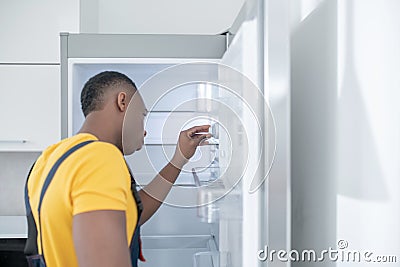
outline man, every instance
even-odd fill
[[[197,126],[180,133],[176,151],[172,159],[146,187],[138,192],[143,205],[143,210],[138,221],[138,200],[132,192],[130,174],[123,155],[132,153],[142,148],[146,134],[143,122],[147,112],[143,101],[134,83],[126,76],[120,73],[107,71],[96,75],[88,80],[81,93],[81,103],[85,121],[77,134],[47,148],[37,160],[32,170],[27,183],[27,194],[37,230],[38,253],[43,255],[47,266],[68,267],[108,267],[112,266],[127,267],[137,264],[137,255],[132,255],[130,248],[134,233],[139,225],[147,221],[159,208],[178,176],[182,167],[193,155],[200,142],[211,135],[206,133],[210,125]],[[38,209],[45,181],[54,165],[69,149],[88,141],[92,141],[69,155],[58,167],[42,199],[39,218]]]

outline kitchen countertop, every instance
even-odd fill
[[[24,216],[0,216],[0,239],[13,238],[27,238],[27,226],[26,217]]]

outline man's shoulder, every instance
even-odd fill
[[[86,145],[76,150],[70,157],[75,159],[82,163],[86,161],[91,161],[112,162],[114,163],[118,161],[123,162],[125,161],[123,154],[115,145],[107,142],[100,141],[95,137],[91,135],[84,135],[80,134],[62,140],[46,148],[42,153],[38,160],[41,160],[45,162],[49,161],[52,162],[63,156],[66,152],[75,146],[88,141],[93,141]]]
[[[124,157],[121,151],[113,144],[107,142],[99,141],[94,141],[81,150],[80,153],[87,156],[91,158],[101,158],[107,160],[120,160],[124,161]]]

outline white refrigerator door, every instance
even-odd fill
[[[257,164],[260,155],[254,152],[259,151],[262,134],[258,131],[260,126],[254,116],[259,115],[263,108],[263,99],[259,99],[259,95],[245,86],[246,81],[252,80],[256,89],[259,80],[261,61],[258,48],[258,28],[256,20],[248,20],[243,23],[233,40],[223,58],[222,63],[233,68],[244,76],[238,75],[222,67],[220,73],[222,82],[228,79],[228,83],[237,88],[230,88],[237,94],[222,93],[221,98],[233,98],[224,101],[232,103],[232,108],[241,115],[239,121],[232,120],[228,115],[224,118],[224,114],[219,115],[221,121],[227,120],[231,124],[238,123],[230,128],[237,128],[236,132],[229,133],[232,144],[232,150],[243,150],[242,157],[232,157],[230,164],[231,168],[227,168],[228,176],[234,177],[243,172],[240,182],[229,195],[236,195],[236,199],[241,203],[234,203],[237,214],[220,219],[220,237],[219,248],[222,256],[226,253],[230,254],[231,266],[237,267],[259,266],[260,262],[256,256],[261,243],[261,223],[264,212],[262,208],[261,197],[263,193],[262,188],[252,193],[248,191],[255,176],[263,175],[259,171]],[[221,147],[223,147],[223,138],[220,138]],[[221,157],[220,165],[225,165]],[[227,200],[226,205],[234,204]],[[224,266],[222,261],[220,266]]]

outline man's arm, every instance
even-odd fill
[[[178,143],[175,153],[172,159],[156,176],[148,185],[141,190],[139,192],[144,208],[140,220],[140,224],[142,224],[148,220],[158,209],[170,191],[178,176],[182,168],[194,154],[197,147],[203,139],[211,137],[211,133],[206,133],[211,125],[203,125],[201,126],[196,126],[181,132],[179,136]]]
[[[126,217],[124,211],[108,210],[100,210],[98,211],[92,211],[78,214],[73,217],[73,235],[75,248],[78,261],[80,267],[107,267],[111,266],[130,267],[131,263],[129,249],[126,232]]]

